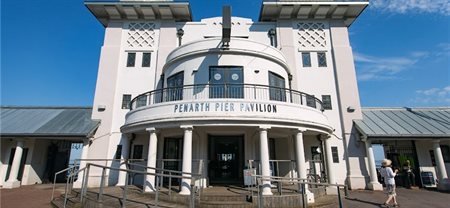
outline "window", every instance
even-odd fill
[[[133,67],[135,66],[136,54],[137,53],[128,53],[127,60],[127,65],[125,66],[129,67]]]
[[[436,166],[436,162],[434,152],[434,150],[429,150],[431,162],[432,164],[432,166]]]
[[[142,67],[150,67],[151,53],[143,53],[142,62]]]
[[[311,57],[309,52],[302,52],[302,57],[303,67],[311,67]]]
[[[331,149],[332,153],[333,163],[339,163],[338,148],[336,146],[332,146]]]
[[[318,62],[318,66],[321,67],[327,67],[326,54],[325,52],[318,52],[317,54]]]
[[[331,110],[332,108],[331,100],[331,96],[329,95],[322,95],[322,99],[323,109],[327,110]]]
[[[123,95],[122,104],[122,109],[130,109],[130,107],[131,95],[129,94],[125,94]]]
[[[167,79],[167,84],[168,88],[167,93],[168,93],[167,97],[168,101],[172,101],[181,100],[183,99],[183,94],[184,76],[184,72],[180,72],[172,76]]]
[[[316,108],[316,100],[314,95],[306,95],[306,102],[307,106],[311,107]]]
[[[210,81],[209,98],[244,98],[243,79],[243,68],[239,66],[210,66]]]
[[[447,145],[441,145],[440,148],[441,146],[441,150],[444,162],[446,163],[450,163],[450,147]]]
[[[148,105],[147,104],[147,96],[141,96],[137,98],[136,103],[136,107],[140,107]]]
[[[143,157],[142,158],[143,150],[143,145],[134,145],[133,152],[133,158],[131,159],[142,159]]]
[[[115,159],[121,159],[122,151],[122,145],[117,145],[116,154],[115,155]]]
[[[285,88],[285,82],[284,78],[279,75],[272,72],[269,72],[269,87],[270,85],[269,92],[270,100],[285,101],[286,101],[286,96],[284,88]]]

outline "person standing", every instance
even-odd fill
[[[389,204],[392,199],[394,203],[394,207],[399,207],[399,206],[396,199],[396,194],[395,187],[396,189],[395,182],[395,177],[398,171],[397,168],[394,172],[391,167],[392,163],[392,161],[388,159],[384,159],[382,163],[382,167],[380,171],[381,176],[385,179],[384,180],[386,186],[388,198],[383,205],[389,208]]]
[[[405,187],[409,189],[411,189],[411,186],[415,186],[415,176],[412,169],[411,164],[409,160],[406,160],[404,164],[403,165],[402,169]]]

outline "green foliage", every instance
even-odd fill
[[[410,162],[411,169],[412,168],[416,167],[415,166],[415,162],[413,157],[405,155],[399,155],[398,159],[399,158],[400,165],[403,166],[408,159]]]

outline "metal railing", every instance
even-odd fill
[[[343,208],[341,193],[341,188],[343,188],[345,197],[348,197],[349,192],[348,191],[348,185],[338,184],[320,183],[308,182],[308,179],[282,177],[272,176],[252,175],[257,184],[256,185],[257,190],[256,190],[258,198],[257,205],[258,203],[258,208],[264,208],[264,201],[263,188],[267,185],[263,183],[265,182],[276,183],[278,192],[283,197],[283,184],[294,184],[298,186],[298,193],[301,195],[303,208],[307,208],[308,206],[306,193],[307,185],[313,186],[332,187],[336,187],[339,208]],[[249,191],[251,192],[252,198],[254,193],[250,188]]]
[[[130,110],[145,106],[148,106],[160,103],[180,101],[206,100],[211,99],[243,99],[251,101],[259,101],[284,102],[296,104],[313,108],[323,111],[323,106],[321,101],[312,95],[302,92],[290,89],[265,85],[251,84],[200,84],[196,85],[185,85],[182,87],[172,87],[154,90],[139,95],[130,101]]]
[[[370,0],[263,0],[263,2],[367,2]]]
[[[75,161],[73,166],[67,168],[57,172],[54,180],[51,201],[55,200],[54,197],[57,175],[65,173],[66,175],[66,182],[64,190],[64,198],[63,207],[66,207],[69,195],[72,191],[74,182],[78,176],[82,174],[81,183],[80,202],[84,203],[86,198],[87,192],[89,173],[92,167],[102,168],[101,174],[99,192],[97,195],[97,201],[101,203],[105,185],[106,170],[122,172],[126,172],[124,190],[121,203],[123,208],[127,199],[126,193],[129,183],[130,175],[142,175],[144,176],[151,175],[155,176],[155,185],[154,189],[155,193],[155,206],[158,207],[158,199],[160,190],[164,186],[163,182],[166,177],[169,181],[168,194],[170,199],[172,195],[172,189],[171,182],[173,178],[184,179],[190,179],[191,183],[189,188],[191,193],[189,204],[190,208],[195,206],[195,194],[200,197],[204,187],[203,180],[200,180],[200,184],[199,188],[195,186],[197,180],[202,178],[202,174],[189,173],[180,171],[149,167],[136,163],[147,161],[144,159],[79,159]],[[109,162],[119,162],[119,167],[124,164],[126,165],[127,169],[116,168],[110,166]],[[129,167],[134,167],[144,168],[144,171],[129,169]],[[83,168],[78,168],[81,161],[87,162]],[[144,193],[145,185],[145,178],[142,190]],[[154,173],[148,173],[149,169],[154,170]],[[101,163],[105,165],[91,163],[93,162]]]

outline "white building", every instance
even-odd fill
[[[85,136],[82,159],[144,159],[147,166],[202,173],[205,185],[224,184],[243,184],[243,170],[250,167],[257,168],[259,174],[305,178],[310,176],[321,177],[329,183],[348,184],[350,188],[381,190],[382,186],[377,179],[371,143],[361,141],[362,130],[356,128],[354,121],[363,119],[358,93],[352,49],[349,41],[348,28],[358,16],[368,5],[368,1],[361,0],[349,1],[263,1],[258,22],[238,17],[227,18],[226,11],[223,17],[215,17],[193,22],[189,2],[181,1],[124,0],[123,1],[85,1],[86,6],[105,28],[105,38],[101,51],[97,82],[91,119],[102,121],[92,136]],[[108,185],[124,185],[125,175],[108,170]],[[155,183],[154,178],[135,177],[134,183],[147,185],[146,190],[151,191]],[[100,182],[101,170],[90,175],[89,184],[94,186]],[[8,146],[1,145],[6,150],[15,146],[12,136]],[[111,166],[126,168],[122,163],[106,162]],[[180,194],[188,194],[189,190],[183,186]],[[270,195],[271,191],[268,185],[264,190],[264,194]],[[2,156],[2,164],[8,164],[6,157]],[[442,139],[450,139],[448,131]],[[7,165],[1,165],[5,175]],[[181,185],[191,183],[186,178]]]

